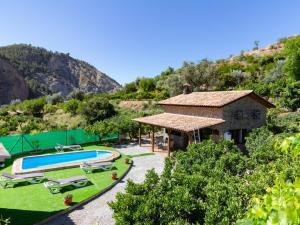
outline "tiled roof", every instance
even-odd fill
[[[157,104],[164,105],[173,105],[196,106],[220,107],[221,107],[239,99],[248,95],[254,98],[262,104],[266,106],[267,107],[273,107],[273,105],[266,100],[261,97],[257,95],[251,90],[245,90],[243,91],[225,91],[203,92],[193,92],[189,94],[183,94],[164,100],[161,101]]]
[[[137,118],[133,120],[141,123],[148,124],[161,127],[168,128],[180,131],[188,132],[199,129],[212,126],[218,124],[225,122],[224,120],[220,119],[211,118],[205,117],[190,116],[186,115],[167,113],[162,113],[156,115],[138,118]]]

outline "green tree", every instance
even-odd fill
[[[65,101],[64,108],[66,112],[69,112],[74,115],[78,112],[81,102],[79,100],[75,99],[72,99],[70,100],[66,102]]]
[[[300,35],[293,37],[288,39],[285,43],[284,48],[284,52],[287,58],[285,66],[285,69],[289,76],[294,79],[296,80],[300,80]]]
[[[123,88],[123,90],[126,94],[133,93],[137,91],[136,83],[134,82],[130,82],[132,83],[125,84]]]
[[[23,105],[27,113],[32,114],[30,115],[40,116],[43,111],[45,104],[46,106],[46,101],[44,97],[42,97],[40,98],[31,100],[27,100],[23,102]]]
[[[237,174],[243,174],[246,168],[247,162],[246,158],[239,153],[237,148],[232,143],[223,141],[218,144],[214,144],[211,140],[200,144],[194,144],[189,146],[186,152],[178,152],[175,158],[167,159],[166,164],[161,178],[152,170],[147,173],[145,182],[141,184],[137,184],[130,181],[127,183],[126,194],[118,193],[115,202],[109,203],[114,211],[114,217],[118,224],[178,224],[183,220],[188,224],[231,224],[244,211],[240,204],[240,196],[244,196],[243,182],[238,182]]]
[[[237,221],[237,225],[268,225],[272,224],[276,225],[282,224],[286,225],[290,224],[293,225],[300,224],[300,211],[299,207],[300,203],[300,197],[298,193],[300,188],[300,180],[298,177],[294,183],[285,182],[281,180],[277,180],[275,185],[273,187],[266,190],[267,194],[260,196],[254,197],[252,200],[251,207],[248,211],[245,219]]]
[[[48,104],[55,105],[59,103],[62,103],[64,101],[64,97],[60,94],[62,93],[55,93],[55,94],[47,96],[46,97],[46,101]]]
[[[146,92],[150,92],[155,90],[155,84],[154,79],[150,78],[141,78],[139,82],[139,87],[141,91]]]
[[[159,176],[152,170],[147,173],[145,181],[141,183],[128,182],[125,193],[118,193],[114,202],[108,203],[114,211],[115,224],[201,224],[208,225],[221,224],[229,225],[244,217],[248,207],[254,194],[258,195],[265,194],[267,188],[274,185],[274,181],[279,177],[284,180],[293,180],[300,175],[300,165],[298,157],[299,151],[292,150],[300,144],[297,140],[288,138],[286,143],[282,145],[274,144],[277,140],[281,140],[282,133],[277,137],[263,129],[259,129],[253,134],[248,145],[251,149],[249,156],[242,155],[237,147],[231,142],[221,140],[218,144],[210,140],[197,144],[189,145],[186,151],[177,151],[173,157],[166,159],[163,175]],[[268,157],[258,154],[254,148],[276,155]],[[254,140],[254,134],[259,140]],[[264,147],[271,148],[267,151]],[[281,150],[286,148],[288,151]]]
[[[253,50],[257,50],[259,47],[259,42],[260,41],[256,40],[255,39],[254,44]]]
[[[294,83],[291,79],[290,82],[285,85],[287,86],[282,88],[282,92],[280,94],[280,102],[282,107],[286,107],[288,109],[292,111],[296,111],[299,107],[300,109],[300,80],[298,81],[294,81]]]
[[[68,96],[68,99],[75,99],[81,101],[83,101],[85,96],[84,92],[78,89],[73,90]]]
[[[112,116],[116,114],[116,112],[113,105],[111,104],[107,98],[101,97],[95,97],[90,99],[83,105],[82,112],[82,113],[85,117],[89,123],[93,123],[97,121],[103,120]]]

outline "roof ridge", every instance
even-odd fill
[[[202,107],[223,107],[236,101],[242,98],[249,96],[253,98],[254,100],[258,101],[266,107],[271,108],[269,107],[274,107],[270,102],[258,95],[252,90],[235,90],[233,91],[213,91],[197,92],[193,92],[189,94],[182,94],[175,96],[169,98],[158,102],[159,105],[168,105],[179,106]]]

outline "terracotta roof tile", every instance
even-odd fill
[[[225,122],[224,120],[220,119],[211,118],[205,117],[190,116],[186,115],[167,113],[162,113],[156,115],[144,117],[133,119],[135,121],[146,124],[168,128],[176,130],[181,131],[187,132],[203,128],[208,127]]]
[[[193,92],[189,94],[183,94],[164,100],[161,101],[157,104],[166,105],[176,105],[197,106],[203,106],[220,107],[250,94],[254,92],[251,90],[245,90],[243,91],[225,91],[203,92]]]

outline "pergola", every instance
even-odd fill
[[[192,137],[192,133],[196,130],[198,130],[226,122],[222,119],[219,119],[206,117],[192,116],[179,114],[167,113],[163,113],[155,115],[144,117],[133,119],[133,120],[142,124],[152,125],[152,136],[151,134],[152,151],[154,151],[154,126],[168,129],[168,142],[167,146],[168,156],[170,156],[170,131],[173,130],[188,134],[187,135],[189,144],[193,141]],[[139,145],[141,145],[141,131],[139,128]]]

